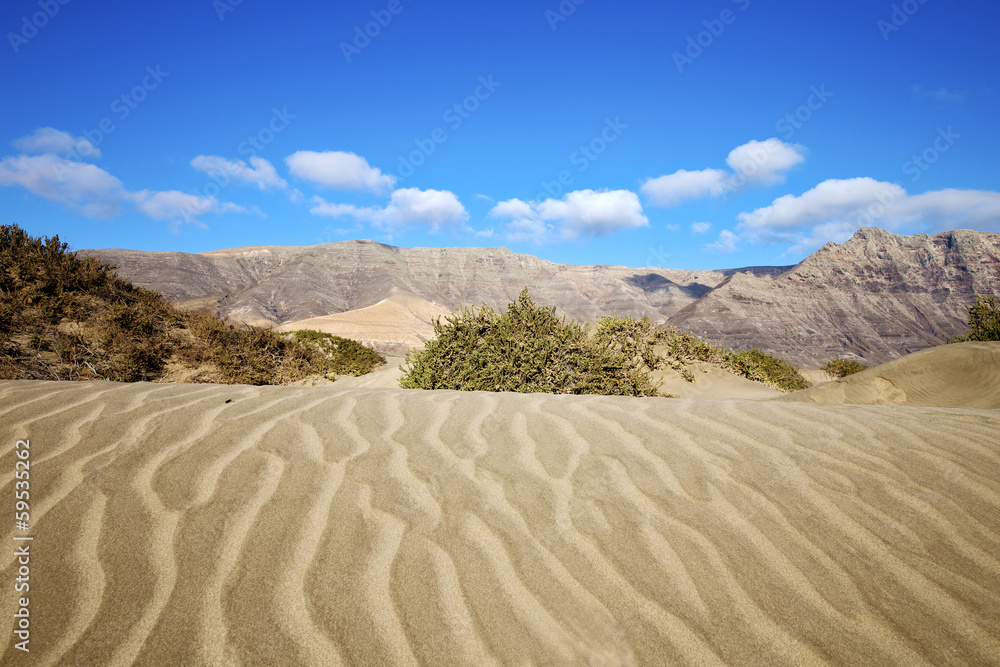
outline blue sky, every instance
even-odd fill
[[[873,225],[904,233],[931,233],[958,228],[1000,231],[1000,96],[1000,5],[979,0],[825,3],[752,0],[651,3],[592,0],[437,2],[418,0],[277,3],[260,0],[182,0],[170,3],[66,0],[8,0],[0,9],[4,41],[0,50],[0,203],[5,218],[40,236],[57,234],[76,248],[108,247],[195,252],[246,245],[305,245],[363,237],[402,246],[503,246],[563,263],[702,268],[795,263],[826,242],[848,239],[859,226]]]

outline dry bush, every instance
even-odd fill
[[[854,360],[842,359],[835,359],[826,363],[821,369],[834,378],[842,378],[862,371],[871,367],[868,365]]]
[[[94,258],[78,258],[58,237],[34,239],[16,225],[2,225],[0,233],[0,379],[102,379],[122,381],[157,380],[163,378],[170,361],[191,369],[204,368],[195,380],[247,384],[284,384],[310,375],[341,372],[346,368],[355,373],[367,372],[380,357],[365,354],[345,342],[324,349],[293,337],[280,337],[267,329],[234,325],[216,317],[179,311],[159,293],[136,287],[116,275],[113,267]]]
[[[976,303],[967,307],[968,313],[968,321],[970,329],[966,334],[953,338],[949,343],[976,341],[1000,341],[1000,303],[993,294],[987,297],[976,296]]]
[[[790,392],[807,388],[811,385],[798,371],[795,367],[785,361],[754,348],[750,350],[730,353],[726,359],[726,366],[733,372],[749,379],[767,384],[781,391]]]

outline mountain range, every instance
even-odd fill
[[[646,316],[663,325],[690,330],[728,348],[756,347],[807,368],[839,356],[877,364],[943,342],[966,329],[967,307],[979,295],[1000,294],[1000,234],[960,230],[933,235],[899,235],[877,228],[863,228],[842,244],[829,243],[796,265],[703,271],[558,264],[502,248],[400,248],[363,239],[303,247],[257,246],[193,254],[112,249],[82,250],[118,266],[119,273],[134,283],[161,292],[181,307],[210,311],[235,320],[287,330],[306,326],[351,337],[388,351],[412,347],[432,336],[431,320],[467,305],[503,308],[526,286],[537,304],[555,305],[560,313],[587,323],[607,314]]]

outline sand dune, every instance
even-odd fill
[[[784,397],[779,400],[802,401],[830,405],[843,404],[890,405],[930,407],[967,407],[985,409],[1000,409],[1000,342],[972,342],[940,346],[914,353],[893,361],[842,379],[822,384]]]
[[[660,390],[661,395],[671,395],[685,399],[691,398],[717,400],[748,399],[767,399],[783,396],[782,392],[762,383],[750,380],[708,363],[702,362],[690,362],[685,368],[696,378],[690,383],[677,372],[669,368],[655,371],[650,375],[656,380],[661,381]]]
[[[346,312],[301,320],[279,326],[276,331],[291,331],[299,329],[310,329],[357,340],[384,353],[400,353],[408,349],[421,346],[428,340],[434,337],[432,322],[436,317],[443,317],[452,314],[450,310],[398,288],[393,288],[389,297],[372,306]]]
[[[31,438],[31,654],[14,649],[15,576],[11,516],[2,525],[0,631],[8,640],[0,662],[7,664],[127,665],[528,664],[867,665],[1000,664],[1000,412],[983,410],[408,391],[390,389],[27,382],[2,382],[0,386],[0,497],[13,504],[14,440]]]

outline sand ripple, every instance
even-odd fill
[[[593,664],[801,665],[814,664],[1000,665],[1000,411],[978,409],[425,392],[363,388],[270,388],[98,383],[0,382],[0,497],[13,501],[13,442],[27,435],[32,441],[31,654],[23,655],[8,640],[2,664],[76,665]],[[9,547],[0,551],[0,631],[12,638],[16,563]],[[13,527],[0,526],[10,546]]]

